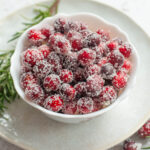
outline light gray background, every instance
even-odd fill
[[[150,0],[113,0],[98,0],[104,3],[106,3],[123,11],[129,15],[131,17],[141,26],[142,26],[145,31],[150,35],[150,20],[149,16],[150,12]],[[0,19],[1,19],[15,11],[25,6],[40,2],[44,1],[46,0],[8,0],[10,1],[4,0],[0,0]],[[0,138],[0,150],[23,150],[11,144]],[[111,149],[114,150],[119,150],[123,149],[119,146],[116,147]],[[134,138],[136,136],[135,134]]]

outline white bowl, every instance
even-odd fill
[[[77,123],[97,117],[111,109],[124,99],[128,97],[131,90],[135,82],[136,72],[138,65],[138,56],[137,52],[135,48],[131,43],[126,33],[123,31],[117,26],[110,23],[106,21],[102,18],[94,14],[88,13],[77,13],[73,14],[69,14],[71,15],[65,14],[59,14],[45,19],[40,23],[34,26],[23,33],[23,34],[19,39],[17,44],[16,49],[11,59],[11,66],[10,70],[14,83],[14,85],[18,93],[23,100],[30,105],[43,113],[50,118],[61,122],[68,123]],[[130,78],[129,78],[127,86],[125,88],[121,93],[115,102],[109,106],[101,110],[92,113],[81,115],[71,115],[58,113],[51,111],[48,110],[36,104],[35,104],[27,99],[20,85],[20,72],[21,62],[20,57],[21,53],[25,50],[26,46],[27,36],[27,32],[31,29],[35,28],[33,29],[41,28],[41,26],[53,25],[54,20],[59,17],[64,17],[70,19],[70,20],[79,21],[87,24],[89,28],[93,31],[95,31],[100,28],[101,28],[109,32],[110,36],[110,38],[118,37],[124,40],[125,41],[127,41],[132,45],[133,49],[131,59],[132,65],[132,69],[130,73]]]

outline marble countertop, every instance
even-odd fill
[[[123,11],[135,20],[150,36],[150,21],[148,13],[149,15],[150,13],[150,0],[114,0],[98,0],[104,3],[106,3],[110,5]],[[46,0],[9,0],[9,2],[5,0],[0,0],[0,19],[1,19],[10,14],[18,9],[22,8],[25,6],[40,2],[44,1]],[[21,150],[21,149],[11,144],[0,138],[0,149],[7,150]],[[120,150],[122,149],[119,145],[114,148],[111,149],[113,150]],[[134,136],[136,136],[135,134]]]

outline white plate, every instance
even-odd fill
[[[140,62],[139,70],[137,74],[137,81],[135,86],[127,100],[123,101],[115,107],[110,111],[103,115],[95,119],[81,124],[73,125],[64,124],[53,121],[49,119],[39,112],[20,100],[16,100],[13,104],[9,105],[9,109],[7,110],[5,115],[7,120],[0,118],[0,133],[2,137],[15,144],[23,148],[30,150],[74,150],[78,149],[87,150],[105,150],[127,138],[137,130],[150,116],[150,101],[149,99],[150,95],[149,90],[150,78],[149,80],[150,72],[150,58],[149,60],[150,52],[150,39],[138,25],[124,14],[111,7],[97,2],[86,0],[62,0],[59,8],[59,12],[67,13],[80,12],[85,12],[85,11],[94,13],[103,17],[107,20],[113,23],[118,25],[123,30],[128,33],[129,37],[131,41],[135,46],[139,54],[140,58]],[[31,10],[32,12],[33,6],[25,8],[8,17],[0,22],[0,37],[1,49],[4,48],[12,47],[12,45],[8,45],[7,41],[11,36],[14,32],[22,28],[21,24],[22,20],[19,14],[23,14],[30,17],[32,16]]]

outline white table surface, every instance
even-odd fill
[[[139,25],[143,27],[143,28],[150,36],[150,16],[149,18],[150,10],[150,0],[98,0],[104,3],[106,3],[123,11],[135,20]],[[25,6],[43,1],[45,0],[9,0],[0,0],[0,19],[1,19],[10,14],[18,9],[22,8]],[[0,138],[0,150],[23,150],[11,144]],[[123,149],[119,146],[113,148],[113,150],[121,150]]]

